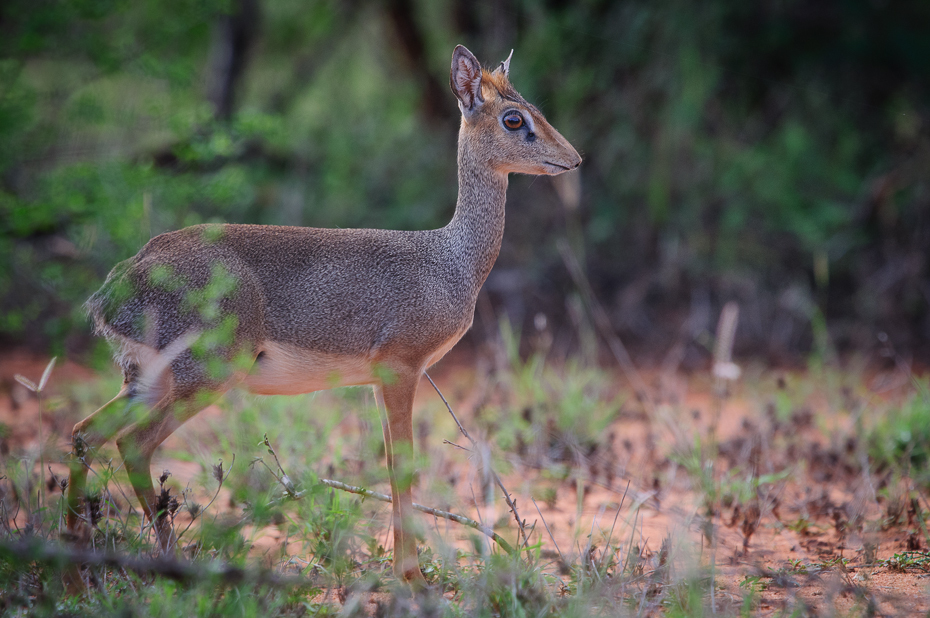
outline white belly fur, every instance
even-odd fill
[[[437,362],[457,344],[470,327],[470,323],[466,328],[457,333],[447,341],[435,352],[430,356],[424,367],[424,369],[433,365]]]
[[[250,392],[263,395],[294,395],[345,386],[371,385],[379,382],[379,374],[372,359],[366,356],[350,356],[312,351],[283,343],[270,341],[262,344],[263,356],[241,383]],[[447,341],[429,357],[421,370],[431,366],[443,357],[461,338],[468,329],[464,329]]]
[[[265,354],[241,384],[251,392],[264,395],[293,395],[346,386],[373,384],[377,381],[371,360],[367,357],[359,356],[350,356],[317,352],[282,343],[268,341],[261,346]]]

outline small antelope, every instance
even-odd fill
[[[73,534],[80,520],[87,471],[95,450],[114,436],[131,483],[164,552],[174,545],[170,523],[157,504],[149,465],[155,448],[183,423],[237,383],[256,394],[296,394],[349,385],[373,385],[381,413],[387,462],[393,496],[394,573],[417,586],[424,582],[418,563],[412,504],[412,405],[422,373],[446,354],[471,326],[477,296],[497,257],[503,236],[508,173],[553,175],[577,168],[582,160],[574,148],[509,84],[509,58],[492,71],[484,70],[473,54],[460,44],[453,52],[450,81],[462,115],[458,145],[458,200],[452,222],[440,229],[414,232],[365,229],[323,229],[253,225],[199,225],[154,237],[137,255],[117,265],[86,305],[98,332],[113,342],[125,382],[116,397],[73,428],[67,526]]]

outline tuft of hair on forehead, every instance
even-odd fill
[[[496,70],[490,71],[482,68],[482,78],[481,82],[482,88],[482,93],[486,99],[489,97],[502,98],[523,102],[523,99],[514,88],[503,71]]]

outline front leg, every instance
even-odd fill
[[[88,470],[98,448],[110,439],[126,426],[133,422],[128,384],[124,384],[119,393],[110,401],[95,412],[74,426],[72,433],[72,456],[69,464],[70,470],[67,503],[67,532],[72,538],[76,535],[82,512],[81,501],[85,498],[84,493]]]
[[[396,578],[410,582],[414,587],[423,587],[426,583],[418,564],[416,528],[411,489],[415,482],[413,449],[412,409],[421,371],[398,372],[394,370],[390,383],[385,383],[375,389],[381,413],[384,434],[387,465],[391,484],[394,534],[394,560],[393,567]]]

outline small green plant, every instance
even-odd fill
[[[868,452],[876,465],[883,469],[897,470],[911,477],[925,489],[930,488],[930,382],[925,379],[914,381],[915,391],[901,406],[893,406],[880,415],[878,421],[867,433]]]
[[[741,617],[749,618],[760,603],[760,595],[767,588],[767,584],[761,576],[747,576],[738,584],[743,593],[743,601],[740,610]]]
[[[495,441],[503,450],[513,452],[537,466],[566,464],[570,467],[579,466],[606,445],[607,427],[617,418],[625,398],[616,391],[615,384],[609,373],[595,366],[586,366],[572,358],[560,367],[547,359],[540,353],[535,353],[523,361],[519,354],[519,341],[506,320],[501,323],[501,336],[509,363],[507,370],[498,376],[498,388],[504,400],[500,410],[491,410],[485,417],[495,419]]]
[[[930,572],[930,553],[923,551],[910,551],[906,552],[896,553],[893,556],[881,562],[882,565],[894,571],[900,571],[917,570],[925,572]]]
[[[221,415],[208,413],[196,433],[206,446],[191,442],[164,454],[184,464],[157,480],[166,513],[179,537],[179,560],[169,578],[156,567],[153,531],[141,515],[113,447],[104,447],[91,474],[86,547],[55,543],[62,530],[63,454],[53,447],[64,442],[50,434],[46,458],[56,475],[46,485],[38,480],[38,452],[15,444],[16,428],[5,438],[11,453],[0,461],[0,612],[25,615],[87,614],[327,616],[345,615],[526,616],[753,616],[772,601],[772,590],[820,585],[828,571],[841,576],[850,564],[840,556],[788,560],[764,574],[750,570],[734,590],[711,569],[706,543],[695,543],[695,533],[663,538],[659,550],[642,530],[639,509],[669,509],[674,499],[663,488],[656,494],[663,502],[612,505],[588,528],[596,487],[575,460],[554,455],[552,438],[544,430],[575,432],[570,411],[561,410],[552,402],[602,401],[609,417],[616,396],[610,388],[597,385],[601,371],[531,360],[509,364],[494,395],[501,396],[495,436],[540,430],[534,441],[526,437],[524,457],[511,457],[509,473],[526,476],[541,512],[519,501],[520,516],[527,519],[528,540],[511,555],[476,534],[460,534],[425,516],[420,565],[432,588],[415,598],[393,578],[388,538],[390,507],[322,484],[331,477],[382,492],[387,486],[379,419],[369,390],[351,389],[302,397],[258,398],[233,393],[219,402]],[[797,535],[802,545],[834,533],[826,518],[840,507],[813,492],[802,505],[775,504],[789,473],[806,474],[810,468],[792,463],[779,448],[804,449],[804,441],[775,438],[769,446],[777,461],[762,474],[739,458],[711,450],[703,434],[687,435],[687,448],[665,450],[668,463],[688,472],[677,478],[695,509],[717,505],[716,522],[744,535]],[[907,525],[920,548],[924,523],[923,494],[900,469],[875,478],[880,507],[865,529]],[[420,460],[420,496],[461,507],[462,486],[452,487],[447,460],[425,444],[429,459]],[[56,404],[46,413],[79,415],[114,385],[101,382],[74,385],[51,395]],[[893,572],[930,572],[930,554],[904,550],[883,561],[864,558],[866,564]],[[78,597],[66,594],[62,577],[75,562],[88,589]],[[779,615],[805,615],[811,609],[793,592]],[[512,543],[513,519],[498,508],[493,526]],[[570,540],[565,540],[566,522],[550,520],[544,506],[574,520]],[[531,402],[531,423],[515,411],[523,402]],[[757,548],[755,542],[735,557],[748,562]],[[857,592],[862,608],[874,601],[867,593]],[[910,400],[893,409],[892,419],[913,404]],[[527,464],[532,455],[545,463],[539,469]],[[718,548],[716,565],[729,557]],[[428,408],[417,413],[433,424]],[[842,445],[848,436],[838,433],[835,442]],[[220,455],[226,464],[206,460]]]
[[[811,532],[820,528],[814,525],[807,517],[799,517],[791,521],[786,524],[785,527],[803,536],[807,536],[813,533]]]

